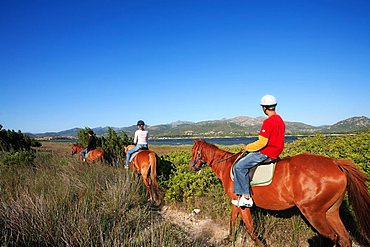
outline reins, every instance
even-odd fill
[[[240,153],[239,151],[238,153],[236,153],[232,155],[222,159],[216,162],[216,164],[220,163],[229,159],[235,156],[240,154],[240,155],[243,155],[243,151],[241,154]]]
[[[197,170],[201,168],[197,168],[196,165],[199,161],[203,164],[206,163],[202,158],[202,155],[201,148],[203,144],[200,144],[200,145],[197,150],[198,155],[196,157],[194,161],[191,158],[190,163],[192,164],[192,168],[195,170]],[[244,151],[243,151],[231,155],[225,158],[219,160],[214,164],[218,164],[229,159],[238,155],[240,156],[236,159],[240,159],[238,158],[243,157],[246,152]]]

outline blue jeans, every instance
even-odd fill
[[[264,154],[259,153],[261,152],[251,152],[242,158],[235,164],[233,168],[234,176],[234,193],[238,195],[250,195],[250,187],[249,170],[255,166],[259,163],[267,159],[269,157]]]
[[[84,148],[81,152],[81,156],[83,161],[85,158],[85,156],[87,152],[87,148]]]
[[[128,151],[126,155],[126,166],[128,166],[130,161],[130,158],[132,154],[140,149],[148,149],[148,145],[146,144],[137,144],[136,146]]]

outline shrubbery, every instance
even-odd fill
[[[105,153],[105,159],[111,163],[117,163],[121,161],[125,155],[124,150],[124,146],[128,145],[133,144],[133,138],[127,136],[127,134],[122,130],[119,136],[112,128],[108,128],[108,132],[107,136],[97,137],[97,146],[103,149]],[[84,129],[80,129],[77,134],[77,138],[79,139],[79,143],[86,147],[88,143],[89,136],[88,133],[91,129],[89,127]]]
[[[214,173],[209,167],[205,167],[201,170],[195,173],[188,170],[188,167],[191,156],[191,151],[177,151],[161,157],[160,170],[160,184],[165,190],[164,201],[174,204],[179,203],[190,209],[199,208],[207,214],[215,218],[228,215],[229,211],[228,207],[229,203],[221,183]],[[235,149],[235,146],[230,148]],[[211,207],[208,206],[212,203]],[[240,148],[236,148],[238,151]]]
[[[21,166],[27,166],[32,165],[35,157],[30,147],[40,147],[41,143],[35,140],[24,134],[20,131],[16,132],[13,130],[8,130],[2,129],[2,126],[0,124],[0,166],[4,168],[4,167],[9,168]]]
[[[292,156],[302,153],[306,152],[326,156],[331,158],[340,159],[350,159],[357,165],[370,177],[370,131],[365,132],[354,135],[338,136],[327,136],[320,134],[310,137],[299,139],[291,143],[286,145],[284,151],[281,156],[283,157]]]
[[[0,166],[6,167],[9,168],[21,166],[32,166],[35,158],[35,154],[29,151],[18,151],[16,152],[7,152],[3,153],[0,157]]]
[[[40,147],[41,143],[35,140],[30,138],[29,136],[25,135],[20,131],[16,132],[13,130],[9,130],[1,129],[0,127],[0,151],[4,152],[9,151],[9,152],[13,152],[21,150],[30,150],[32,146],[33,147]]]

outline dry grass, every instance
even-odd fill
[[[79,162],[77,157],[70,157],[70,143],[44,142],[36,159],[35,167],[21,167],[10,170],[4,169],[0,170],[0,246],[213,246],[205,239],[195,239],[182,229],[169,222],[163,221],[157,212],[158,208],[154,208],[146,202],[145,189],[139,176],[135,176],[121,168],[107,166],[98,163],[91,165],[83,165]],[[254,209],[253,215],[256,231],[268,246],[321,246],[325,244],[295,210],[277,213]],[[230,203],[223,198],[225,192],[220,189],[205,197],[193,202],[192,207],[201,208],[203,214],[198,217],[211,217],[218,223],[228,226],[230,212],[226,209]],[[242,223],[237,229],[234,243],[227,243],[221,246],[254,246]],[[192,146],[150,146],[160,156],[177,151],[190,151]],[[219,203],[210,207],[215,200]],[[235,147],[232,152],[239,148]]]
[[[45,152],[49,152],[55,154],[63,154],[67,155],[71,154],[71,147],[72,143],[68,142],[58,142],[42,141],[42,146],[38,148],[35,148],[36,150]],[[192,147],[191,145],[172,146],[168,145],[150,145],[150,149],[157,153],[158,156],[166,155],[179,150],[184,151],[191,151]]]
[[[171,225],[161,220],[156,211],[147,201],[145,195],[145,189],[140,178],[121,168],[116,168],[97,163],[92,165],[83,165],[73,158],[55,153],[38,153],[34,166],[8,169],[0,166],[0,246],[149,246],[179,246],[192,244],[198,245],[183,232],[177,229],[170,231],[164,231],[164,229],[171,229]]]

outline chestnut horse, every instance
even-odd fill
[[[282,159],[276,164],[274,176],[271,184],[266,186],[252,186],[253,198],[256,205],[261,208],[271,210],[284,210],[296,206],[316,230],[322,235],[330,239],[336,244],[347,247],[352,245],[351,240],[339,216],[339,209],[348,188],[349,201],[352,205],[358,222],[369,242],[370,236],[370,197],[366,183],[369,179],[358,167],[348,160],[338,160],[308,153]],[[230,170],[237,156],[229,152],[224,151],[202,140],[195,141],[192,150],[192,159],[189,165],[195,170],[199,170],[206,162],[221,181],[230,200],[238,198],[233,192],[233,182],[230,177]],[[230,221],[230,240],[233,232],[233,226],[236,222],[237,216],[240,214],[248,232],[257,245],[262,245],[254,230],[250,209],[233,205]]]
[[[99,161],[103,161],[104,157],[104,150],[100,149],[94,149],[89,152],[88,157],[84,160],[88,162]],[[72,155],[77,154],[79,155],[79,158],[82,163],[81,151],[85,148],[80,144],[72,144]]]
[[[131,170],[141,175],[144,183],[147,189],[147,196],[149,196],[149,201],[154,201],[156,205],[160,205],[161,201],[159,197],[159,187],[157,181],[157,175],[156,171],[157,167],[157,156],[155,152],[151,150],[139,150],[137,154],[133,153],[131,157],[135,156],[130,163],[129,166]],[[129,145],[126,147],[124,147],[126,153],[135,146],[136,145]]]

